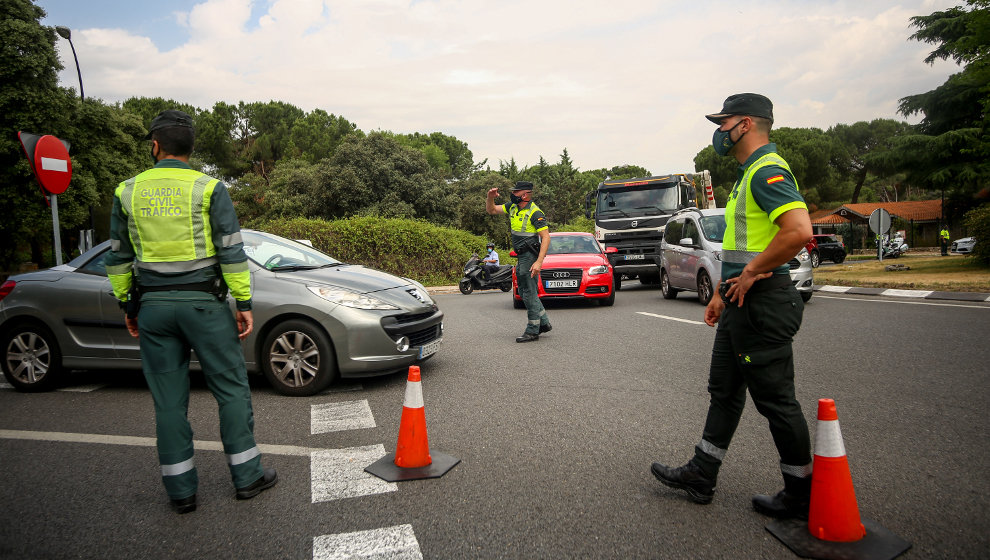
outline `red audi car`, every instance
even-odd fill
[[[598,301],[601,305],[610,306],[614,304],[615,296],[613,281],[613,270],[605,254],[617,250],[613,247],[604,250],[592,234],[579,232],[552,232],[551,243],[543,264],[538,285],[539,298],[580,298]],[[513,269],[513,302],[516,309],[523,309],[524,305],[518,291],[518,283],[515,269]],[[517,256],[513,250],[509,256]]]

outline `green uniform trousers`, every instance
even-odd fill
[[[805,305],[787,275],[778,275],[769,279],[758,281],[745,296],[743,307],[728,301],[718,323],[712,354],[708,388],[711,398],[702,440],[697,447],[693,462],[714,480],[742,415],[748,389],[758,411],[768,420],[770,431],[779,454],[782,474],[803,478],[811,474],[811,452],[809,431],[799,403],[795,396],[792,339],[800,327]]]
[[[249,485],[263,476],[259,451],[253,435],[254,418],[244,358],[237,334],[236,322],[228,305],[209,293],[188,291],[149,292],[142,296],[138,321],[143,372],[153,398],[156,415],[157,447],[164,485],[170,498],[179,499],[191,496],[197,492],[198,478],[193,459],[193,433],[187,418],[190,385],[189,376],[190,349],[194,350],[203,370],[206,382],[218,404],[221,437],[234,485],[239,488]]]
[[[546,311],[538,296],[538,283],[540,279],[530,275],[531,266],[535,263],[537,255],[529,251],[518,253],[516,273],[519,292],[527,311],[527,324],[525,334],[539,334],[540,325],[550,325]]]

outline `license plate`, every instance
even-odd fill
[[[440,338],[428,343],[424,345],[419,348],[419,359],[422,359],[431,355],[437,352],[440,347],[442,342],[442,338]]]
[[[546,280],[546,288],[563,288],[568,287],[577,288],[580,283],[576,280]]]
[[[628,254],[624,256],[625,261],[626,260],[644,260],[645,256],[642,254]]]

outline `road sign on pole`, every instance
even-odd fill
[[[31,167],[52,210],[55,263],[60,266],[62,262],[60,232],[57,202],[57,195],[65,192],[71,180],[72,166],[68,151],[71,144],[52,135],[45,135],[41,136],[22,132],[18,132],[18,136]]]
[[[871,213],[869,220],[869,228],[876,234],[878,259],[882,262],[883,258],[883,235],[889,230],[891,223],[889,212],[882,208],[878,208]]]

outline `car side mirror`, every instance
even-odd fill
[[[692,238],[681,238],[678,244],[681,245],[687,246],[691,246],[695,245],[695,244]]]
[[[509,255],[511,257],[517,257],[518,255],[515,250],[510,250]]]
[[[618,248],[613,246],[609,246],[605,248],[605,253],[618,253]]]

